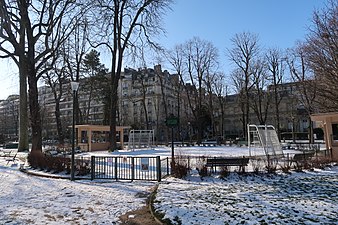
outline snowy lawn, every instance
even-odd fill
[[[130,211],[140,208],[146,204],[146,195],[150,193],[150,189],[157,184],[154,182],[119,182],[111,181],[107,182],[97,181],[80,181],[72,182],[68,180],[60,179],[50,179],[41,177],[31,176],[19,171],[17,167],[10,167],[11,163],[7,166],[2,156],[0,159],[0,224],[25,225],[32,224],[36,225],[55,224],[118,224],[120,216]]]
[[[266,174],[258,175],[242,175],[232,174],[224,180],[217,178],[206,178],[202,181],[198,176],[191,176],[184,180],[169,178],[160,185],[158,191],[154,205],[157,212],[164,215],[164,219],[168,219],[174,224],[258,224],[338,224],[338,167],[332,167],[325,170],[316,170],[312,172],[271,175]]]
[[[202,180],[197,174],[193,174],[184,180],[168,178],[160,183],[154,205],[157,212],[162,214],[174,224],[259,224],[338,224],[338,167],[332,167],[325,170],[316,170],[312,172],[271,175],[264,174],[258,175],[247,174],[239,175],[233,173],[224,180],[217,178],[209,177]],[[35,224],[119,224],[119,217],[127,212],[138,209],[145,205],[145,199],[150,190],[158,183],[137,181],[131,182],[102,181],[98,180],[92,181],[86,180],[73,182],[62,179],[53,179],[31,176],[18,171],[18,167],[11,167],[12,161],[7,166],[4,158],[0,156],[0,224],[22,225]],[[189,148],[175,148],[175,153],[179,155],[204,156],[239,156],[248,155],[248,149],[235,147],[191,147]],[[93,153],[84,153],[83,157],[92,154],[134,156],[158,156],[165,157],[170,156],[171,148],[166,147],[149,150]]]

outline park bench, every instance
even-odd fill
[[[216,167],[223,167],[234,166],[238,166],[240,172],[245,172],[245,166],[247,166],[249,162],[249,158],[241,157],[229,157],[225,158],[223,157],[221,158],[207,158],[206,167],[211,167],[211,168],[213,172]]]
[[[297,153],[293,156],[292,161],[295,162],[306,161],[310,159],[314,156],[315,152],[311,152],[313,151],[309,152]]]
[[[313,151],[310,152],[296,153],[291,160],[291,163],[295,163],[296,167],[299,167],[307,164],[308,160],[309,160],[314,156],[315,152],[311,152]]]
[[[201,142],[201,145],[204,146],[216,146],[217,145],[217,141],[215,140],[208,140]]]
[[[174,147],[186,147],[193,146],[193,144],[188,142],[175,142],[173,143]],[[170,142],[169,141],[167,146],[170,147],[171,147],[172,143]]]
[[[2,149],[3,155],[3,156],[7,158],[8,157],[10,157],[13,150],[11,149]]]
[[[7,160],[7,165],[11,162],[15,162],[18,151],[17,149],[2,149],[3,157],[4,155],[6,162]]]

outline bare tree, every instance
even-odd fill
[[[107,46],[112,54],[111,67],[111,77],[110,84],[111,98],[110,107],[111,111],[110,116],[110,136],[111,150],[117,149],[116,142],[116,133],[118,101],[118,85],[121,74],[123,63],[123,59],[127,57],[127,53],[131,53],[139,49],[144,49],[141,47],[145,44],[149,44],[153,46],[157,46],[156,43],[151,40],[151,36],[158,34],[162,29],[160,25],[162,15],[169,7],[171,0],[147,0],[143,1],[133,0],[116,0],[112,1],[104,0],[97,0],[95,1],[98,11],[94,12],[98,19],[97,25],[102,32],[104,41],[98,44]]]
[[[184,89],[184,80],[183,76],[185,68],[184,67],[184,52],[183,48],[184,48],[182,44],[180,44],[175,46],[172,50],[167,51],[166,57],[173,68],[174,71],[177,76],[176,79],[172,79],[172,85],[176,94],[177,101],[178,105],[177,117],[179,118],[179,123],[178,128],[179,132],[176,132],[180,134],[182,133],[182,127],[183,123],[188,123],[188,121],[184,120],[183,119],[181,109],[182,95],[181,91],[185,90]],[[169,116],[168,113],[166,101],[166,97],[165,99],[166,94],[164,90],[165,81],[161,78],[160,78],[162,94],[163,101],[165,106],[165,112],[166,118]],[[167,127],[167,131],[169,134],[169,127]],[[191,120],[190,118],[187,120]],[[186,125],[188,124],[183,124]]]
[[[178,83],[180,83],[184,84],[184,79],[183,75],[185,72],[184,50],[184,46],[181,44],[177,45],[173,48],[174,49],[168,51],[166,57],[173,68],[176,74],[178,75],[179,79]],[[165,109],[166,115],[167,116],[168,116],[167,109]]]
[[[315,106],[315,101],[317,93],[316,81],[314,79],[314,74],[311,68],[307,65],[305,56],[304,45],[298,44],[295,49],[291,50],[288,59],[288,63],[292,77],[296,84],[299,91],[298,96],[298,100],[300,101],[300,105],[296,106],[299,112],[305,111],[309,123],[308,126],[309,140],[311,144],[313,141],[313,128],[310,115],[314,112]]]
[[[227,86],[226,77],[224,73],[216,73],[215,76],[215,81],[213,84],[213,88],[214,92],[217,97],[217,102],[221,111],[221,115],[220,126],[221,124],[220,130],[220,134],[223,138],[224,134],[224,126],[225,110],[226,98],[228,90]]]
[[[258,60],[255,65],[254,67],[253,74],[253,83],[254,85],[249,94],[251,104],[251,107],[256,115],[260,125],[265,125],[266,123],[269,110],[269,107],[271,102],[271,98],[270,94],[267,90],[268,82],[266,71],[266,65],[264,61]]]
[[[1,21],[0,38],[0,46],[1,58],[10,58],[15,62],[19,69],[20,81],[20,133],[19,150],[23,150],[28,149],[28,126],[26,76],[28,79],[29,92],[28,90],[31,127],[32,131],[32,152],[42,150],[42,135],[40,109],[38,101],[38,81],[44,72],[50,69],[46,64],[53,56],[55,52],[68,36],[69,32],[72,28],[74,17],[70,17],[77,11],[78,4],[71,0],[64,1],[60,0],[46,1],[48,0],[36,1],[22,1],[0,0],[0,17]]]
[[[237,67],[234,72],[233,80],[235,81],[235,85],[239,94],[239,102],[242,113],[242,123],[243,137],[246,137],[247,125],[250,121],[249,120],[250,105],[249,100],[250,91],[254,84],[253,75],[253,71],[255,63],[256,58],[260,51],[258,43],[258,36],[251,33],[243,32],[234,36],[231,40],[233,44],[233,49],[228,50],[230,59]]]
[[[215,111],[216,107],[215,106],[214,101],[216,98],[214,87],[215,83],[217,80],[217,76],[218,74],[216,72],[212,73],[208,70],[204,79],[204,86],[206,91],[207,97],[206,105],[208,109],[211,121],[211,136],[214,137],[215,137],[216,130],[215,123]]]
[[[315,11],[313,15],[312,25],[304,47],[304,53],[306,58],[306,62],[314,72],[318,91],[317,92],[317,103],[319,104],[321,111],[338,111],[338,2],[335,0],[329,0],[325,8],[320,11]]]
[[[67,82],[67,80],[65,74],[65,69],[64,67],[62,68],[56,68],[53,70],[48,72],[43,75],[43,78],[48,85],[51,89],[55,103],[55,107],[54,112],[55,118],[58,137],[58,141],[60,145],[64,145],[64,139],[65,137],[62,124],[60,109],[60,104],[64,91],[64,86]]]
[[[270,79],[271,85],[272,99],[276,121],[275,124],[279,138],[280,138],[280,104],[282,100],[284,95],[282,91],[279,90],[279,84],[280,86],[283,82],[284,72],[284,67],[283,63],[285,59],[282,55],[281,51],[275,48],[271,49],[269,49],[266,55],[267,66],[269,72],[268,79]]]
[[[205,129],[203,129],[209,125],[210,114],[208,112],[205,100],[205,82],[206,78],[216,66],[218,62],[218,51],[212,43],[201,39],[197,37],[195,37],[184,44],[184,59],[186,70],[186,76],[182,77],[184,81],[190,83],[191,85],[184,85],[188,98],[189,102],[193,115],[195,119],[195,125],[197,129],[197,142],[200,143],[203,137]]]
[[[84,67],[83,69],[84,58],[90,47],[89,46],[88,37],[89,39],[88,22],[86,17],[76,20],[73,31],[69,35],[68,39],[66,41],[64,51],[64,62],[67,68],[65,71],[67,74],[67,76],[71,81],[80,82],[80,78],[84,77]],[[85,109],[82,111],[78,101],[78,97],[76,93],[74,97],[74,107],[75,123],[79,124],[83,123],[84,119]]]
[[[144,119],[144,123],[141,123],[141,126],[146,129],[149,129],[149,123],[147,98],[149,102],[149,99],[146,97],[150,94],[149,87],[150,89],[148,79],[150,78],[149,75],[147,68],[144,68],[144,69],[135,73],[133,77],[133,88],[138,91],[139,96],[140,96],[137,101],[133,101],[136,102],[140,102],[141,106],[142,106],[141,111],[141,116],[143,113]],[[142,122],[142,117],[141,120]]]

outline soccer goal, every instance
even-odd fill
[[[154,145],[154,130],[130,130],[129,134],[128,143],[128,150],[142,149],[145,148],[152,148]]]
[[[272,125],[255,125],[249,124],[248,127],[248,135],[249,151],[249,155],[252,156],[283,157],[283,152],[277,133],[275,129]]]

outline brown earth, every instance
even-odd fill
[[[120,224],[127,225],[158,225],[163,223],[161,223],[157,222],[152,215],[149,209],[149,206],[147,205],[138,210],[129,212],[121,216],[120,219],[123,222]]]
[[[123,225],[162,225],[164,224],[157,219],[156,219],[151,212],[151,208],[150,206],[155,194],[156,190],[157,190],[157,186],[152,189],[150,194],[147,197],[146,202],[146,206],[143,207],[137,210],[128,212],[120,217],[121,223]]]

